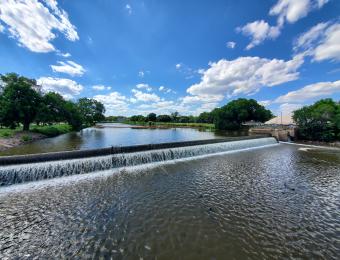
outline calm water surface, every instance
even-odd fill
[[[99,148],[113,146],[117,146],[143,144],[170,142],[196,140],[219,138],[226,136],[235,136],[244,135],[245,133],[236,132],[222,133],[217,133],[200,129],[187,128],[149,129],[117,128],[108,127],[103,128],[88,128],[81,131],[66,134],[56,137],[36,141],[32,143],[10,149],[0,153],[0,155],[5,155],[26,154],[52,152],[58,151],[73,150]],[[106,124],[106,126],[127,126],[122,124]]]
[[[173,163],[147,165],[136,168],[89,174],[9,187],[0,189],[0,258],[65,258],[148,259],[267,259],[288,258],[311,259],[338,259],[340,252],[340,152],[316,149],[310,150],[296,146],[280,144],[274,147],[247,151]]]

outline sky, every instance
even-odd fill
[[[12,72],[35,79],[45,92],[52,91],[60,93],[67,99],[76,100],[82,97],[94,98],[106,106],[106,115],[129,115],[150,113],[167,114],[177,111],[183,115],[195,115],[224,105],[230,101],[239,98],[253,98],[277,114],[289,114],[294,110],[323,98],[340,99],[340,0],[334,0],[176,0],[37,0],[0,0],[0,74]]]

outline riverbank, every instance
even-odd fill
[[[28,143],[50,137],[53,137],[70,132],[72,131],[72,127],[67,124],[57,124],[53,125],[42,126],[32,125],[31,130],[29,131],[22,131],[21,128],[12,129],[6,128],[0,128],[0,151],[4,151],[8,149],[22,145]]]
[[[168,122],[152,122],[151,124],[148,122],[143,122],[129,121],[125,121],[124,124],[135,125],[147,127],[153,128],[151,127],[165,127],[167,128],[172,127],[191,128],[198,128],[211,129],[211,130],[215,129],[215,125],[214,124],[204,123],[188,123]]]

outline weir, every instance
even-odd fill
[[[59,153],[19,156],[0,157],[0,186],[6,186],[15,184],[78,174],[81,174],[117,168],[179,159],[211,154],[266,146],[276,144],[276,139],[272,137],[260,138],[253,137],[242,140],[232,141],[232,139],[219,139],[170,143],[119,147],[115,147],[93,150],[78,151]]]

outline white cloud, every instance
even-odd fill
[[[309,85],[295,91],[288,92],[288,93],[277,98],[272,102],[276,103],[300,103],[311,100],[318,99],[324,97],[328,97],[335,93],[340,93],[340,79],[339,81],[329,82],[321,82]]]
[[[183,66],[181,65],[183,64],[179,63],[175,65],[176,69],[179,69]]]
[[[300,19],[306,16],[311,11],[315,9],[319,9],[325,4],[329,1],[327,0],[278,0],[278,1],[270,10],[269,14],[273,16],[278,16],[278,26],[282,26],[286,21],[290,23],[294,23]]]
[[[319,9],[330,0],[278,0],[276,4],[270,9],[269,14],[273,16],[278,16],[276,26],[271,26],[263,20],[255,21],[251,23],[246,24],[245,26],[236,28],[237,31],[251,38],[251,43],[245,48],[248,50],[260,44],[267,39],[273,39],[277,38],[280,34],[285,22],[294,23],[300,19],[308,15],[309,12],[316,9]]]
[[[223,100],[224,98],[224,96],[222,95],[199,95],[195,96],[186,96],[181,98],[181,100],[183,104],[189,104],[206,103],[217,103]]]
[[[300,104],[289,103],[285,103],[280,105],[279,110],[277,114],[280,115],[281,111],[283,116],[287,116],[288,114],[288,116],[292,115],[292,112],[296,110],[301,108],[304,105]]]
[[[71,54],[69,53],[60,53],[59,55],[66,58],[71,57]]]
[[[0,24],[0,32],[3,32],[4,31],[4,27]]]
[[[79,39],[75,26],[69,21],[68,14],[63,10],[58,8],[56,0],[47,0],[43,1],[33,0],[1,0],[0,11],[0,18],[6,26],[11,37],[16,38],[20,45],[23,46],[34,52],[42,52],[42,53],[54,51],[56,50],[51,41],[57,37],[56,32],[60,32],[65,35],[66,38],[71,41],[75,41]]]
[[[123,95],[118,92],[113,92],[107,95],[97,95],[93,97],[96,100],[104,104],[106,110],[106,114],[109,115],[124,115],[128,113],[129,113],[129,108],[128,99]]]
[[[157,89],[161,92],[166,93],[172,93],[176,94],[176,92],[169,88],[164,87],[166,86],[161,86]]]
[[[111,90],[111,87],[109,86],[99,85],[95,85],[91,87],[93,88],[92,89],[100,91],[107,90]]]
[[[266,22],[262,20],[258,21],[255,21],[251,23],[249,23],[242,27],[238,27],[236,30],[246,36],[249,36],[251,39],[251,43],[247,45],[246,49],[248,50],[262,43],[264,40],[269,39],[273,39],[277,38],[280,34],[280,28],[276,26],[271,26]]]
[[[148,102],[157,102],[161,100],[160,97],[153,93],[145,93],[141,91],[134,89],[132,89],[132,93],[133,93],[135,98],[137,101]]]
[[[65,61],[67,62],[58,61],[57,63],[60,65],[51,65],[53,72],[56,72],[68,74],[72,76],[82,76],[85,72],[86,70],[80,65],[72,61]]]
[[[144,89],[149,92],[153,91],[152,90],[152,87],[147,84],[141,83],[142,84],[138,84],[137,83],[136,88],[140,89]]]
[[[138,74],[139,77],[143,78],[145,75],[146,74],[142,71],[139,71]]]
[[[79,95],[83,89],[83,86],[72,80],[63,78],[43,77],[42,77],[37,80],[37,84],[41,86],[42,86],[42,91],[45,92],[56,92],[60,94],[67,99],[70,99],[74,97],[74,95]]]
[[[304,33],[299,36],[294,45],[294,50],[298,52],[302,52],[306,55],[312,56],[314,61],[333,60],[340,61],[340,23],[320,23],[316,25]]]
[[[126,4],[125,8],[127,11],[130,16],[132,13],[132,8],[130,4]]]
[[[227,42],[226,46],[228,47],[226,48],[234,49],[236,46],[236,42],[230,41],[228,42]]]
[[[200,82],[191,86],[186,90],[189,94],[198,96],[209,95],[221,95],[230,97],[241,94],[251,94],[255,93],[261,88],[266,86],[270,87],[298,79],[299,74],[298,69],[303,63],[303,57],[299,55],[290,60],[286,61],[277,59],[270,59],[255,57],[240,57],[234,60],[227,60],[223,59],[217,62],[210,63],[210,68],[204,71],[203,72]]]

